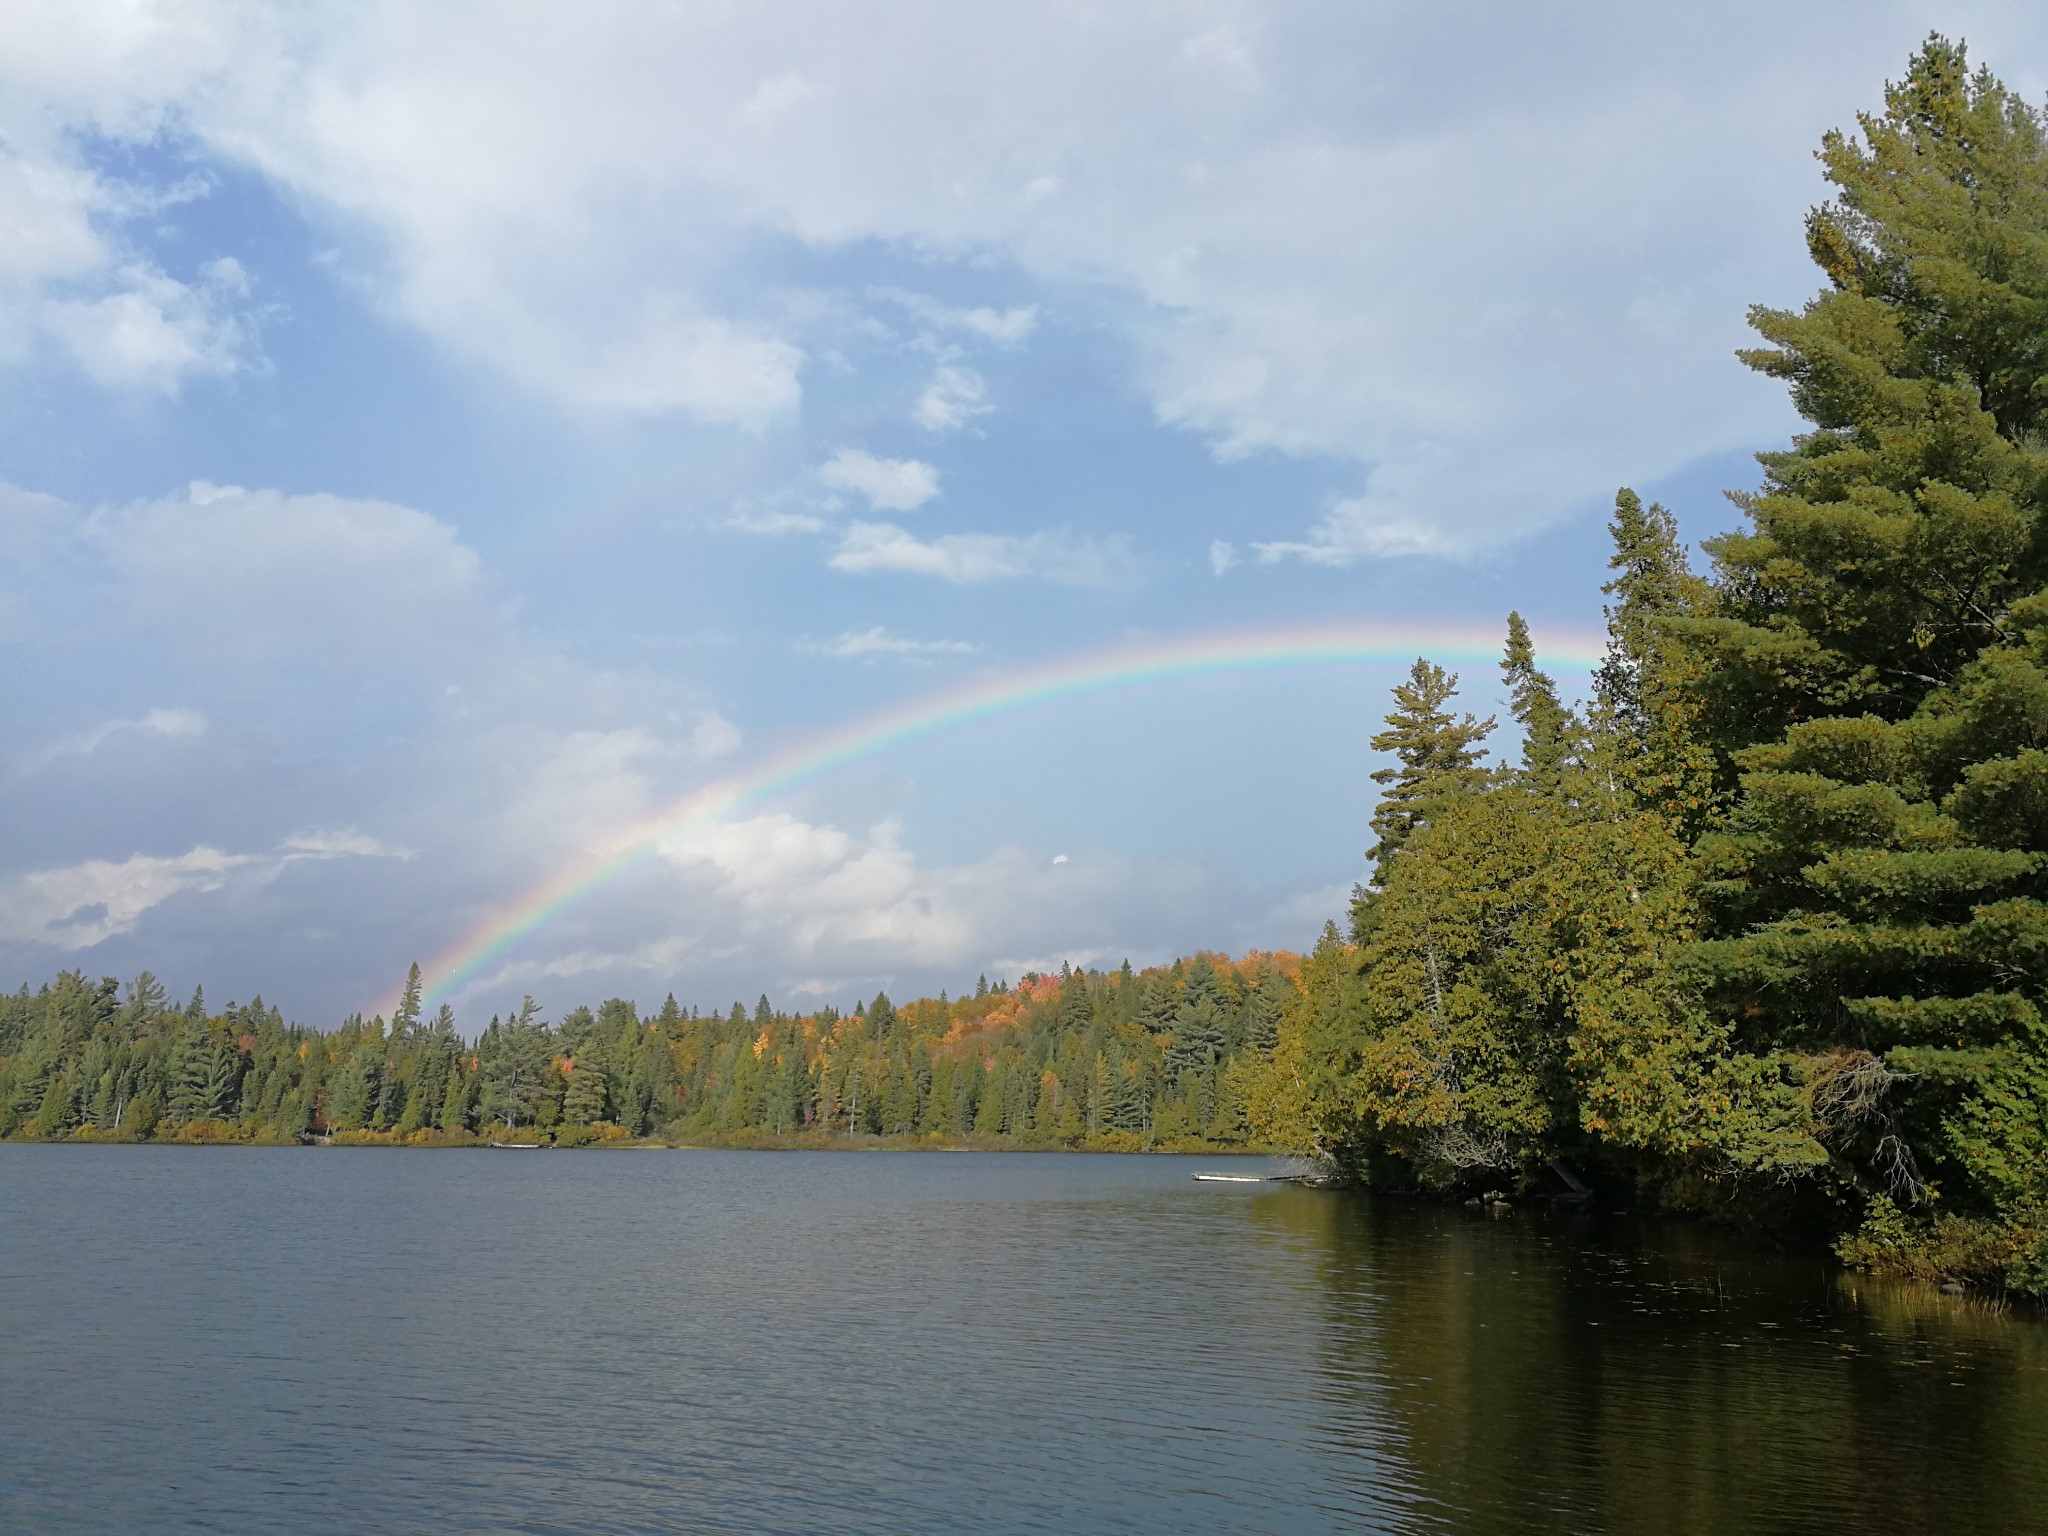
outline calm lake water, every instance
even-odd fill
[[[1949,1298],[1857,1282],[1693,1227],[1445,1209],[1286,1187],[1194,1183],[1194,1170],[1259,1171],[1242,1160],[1046,1155],[425,1152],[0,1146],[0,1529],[9,1532],[281,1531],[762,1532],[1589,1532],[2048,1531],[2048,1326]]]

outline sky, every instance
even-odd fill
[[[1078,964],[1156,963],[1197,949],[1306,948],[1364,872],[1375,729],[1408,652],[1527,617],[1567,689],[1583,690],[1616,487],[1664,499],[1694,539],[1735,522],[1724,496],[1797,427],[1780,387],[1739,364],[1749,305],[1797,306],[1816,289],[1800,224],[1826,193],[1811,151],[1869,107],[1932,27],[2036,101],[2048,86],[2048,18],[2018,5],[1021,4],[217,3],[213,0],[3,0],[0,89],[0,985],[40,984],[62,968],[269,1000],[309,1024],[386,1006],[413,960],[471,1031],[530,992],[553,1012],[602,997],[815,1007]],[[1001,699],[1036,668],[1110,669],[1133,649],[1317,626],[1369,626],[1395,641],[1385,656],[1257,670],[1199,670],[998,708],[828,764],[817,747],[948,695]],[[708,785],[752,785],[775,762],[812,767],[714,817],[667,819]],[[1469,709],[1505,715],[1497,673],[1476,651],[1456,661]],[[536,917],[538,899],[629,845],[644,850]]]

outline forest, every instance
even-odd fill
[[[1821,291],[1798,310],[1754,308],[1747,365],[1784,384],[1807,429],[1759,456],[1761,483],[1732,497],[1740,526],[1705,542],[1699,569],[1670,512],[1623,489],[1613,504],[1606,659],[1582,705],[1561,698],[1516,614],[1507,616],[1502,666],[1512,725],[1464,712],[1457,677],[1423,658],[1397,688],[1382,732],[1367,877],[1307,956],[1197,957],[1164,969],[1045,976],[898,1007],[883,996],[850,1014],[685,1013],[671,1000],[649,1019],[621,1000],[542,1024],[531,1005],[466,1040],[447,1014],[360,1021],[325,1034],[286,1025],[271,1007],[173,1008],[146,977],[124,989],[72,973],[0,1007],[0,1134],[43,1138],[626,1139],[652,1133],[733,1143],[833,1133],[1110,1148],[1242,1145],[1303,1152],[1345,1181],[1463,1200],[1488,1191],[1695,1213],[1833,1247],[1850,1264],[2038,1296],[2048,1294],[2048,398],[2048,150],[2042,114],[1934,36],[1854,133],[1829,133],[1818,154],[1833,195],[1805,223]]]
[[[1275,1048],[1280,1015],[1294,997],[1295,956],[1253,954],[1238,962],[1206,954],[1163,968],[1028,974],[1016,984],[978,982],[973,995],[893,1004],[884,993],[848,1012],[778,1013],[767,1000],[706,1015],[668,998],[650,1017],[622,998],[571,1010],[550,1023],[532,999],[467,1040],[447,1007],[424,1019],[416,965],[391,1020],[353,1016],[328,1033],[292,1024],[260,999],[211,1013],[200,991],[181,1009],[148,974],[125,987],[68,972],[33,996],[25,989],[0,1005],[0,1136],[82,1140],[447,1145],[494,1141],[569,1146],[644,1138],[724,1146],[813,1145],[864,1137],[1115,1150],[1240,1145],[1247,1137],[1241,1086],[1252,1063]]]

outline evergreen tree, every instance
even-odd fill
[[[571,1125],[587,1125],[607,1120],[609,1108],[609,1092],[607,1075],[598,1060],[594,1058],[587,1064],[578,1062],[569,1073],[563,1107],[563,1118]]]
[[[1167,1058],[1168,1072],[1178,1075],[1213,1068],[1223,1054],[1225,1042],[1225,1000],[1213,962],[1205,955],[1197,955],[1189,965],[1172,1023],[1173,1044]]]
[[[1696,835],[1714,805],[1714,761],[1705,744],[1700,680],[1704,671],[1682,630],[1711,614],[1714,595],[1707,583],[1693,573],[1673,516],[1659,504],[1644,505],[1633,490],[1620,489],[1609,529],[1614,548],[1608,565],[1613,575],[1604,586],[1609,648],[1595,679],[1602,727],[1613,740],[1603,768],[1610,787],[1626,788],[1632,801],[1669,818],[1687,835]]]
[[[137,975],[129,984],[122,1014],[124,1026],[133,1037],[148,1034],[167,1013],[168,994],[153,973],[145,970]]]
[[[1752,321],[1771,345],[1746,355],[1756,368],[1786,380],[1812,429],[1787,452],[1763,455],[1765,487],[1742,502],[1751,526],[1712,543],[1721,597],[1713,615],[1690,624],[1719,747],[1740,777],[1728,823],[1701,841],[1709,935],[1683,961],[1755,1077],[1779,1081],[1778,1134],[1800,1140],[1829,1197],[1870,1206],[1888,1233],[1900,1208],[2009,1234],[2014,1270],[2048,1273],[2048,988],[2048,824],[2048,448],[2048,150],[2041,117],[1938,37],[1929,40],[1857,139],[1831,133],[1821,156],[1840,196],[1809,220],[1809,245],[1830,286],[1799,314],[1758,309]]]
[[[1268,970],[1247,994],[1244,1006],[1243,1043],[1248,1050],[1263,1055],[1274,1050],[1279,1040],[1279,1022],[1297,989],[1285,976]]]
[[[395,1042],[402,1042],[419,1024],[422,1008],[422,974],[418,963],[414,962],[410,966],[401,997],[393,1016],[390,1038]]]
[[[548,1043],[538,1004],[530,995],[524,999],[519,1014],[502,1024],[495,1020],[477,1044],[482,1076],[479,1111],[485,1120],[501,1123],[508,1132],[540,1122],[549,1087],[543,1079],[553,1074],[548,1062]]]
[[[1377,840],[1366,853],[1373,866],[1370,888],[1361,887],[1354,893],[1353,926],[1361,934],[1369,926],[1372,890],[1382,886],[1398,852],[1447,798],[1475,789],[1485,779],[1479,748],[1495,722],[1452,713],[1446,707],[1456,695],[1458,677],[1419,657],[1406,680],[1394,688],[1395,707],[1386,718],[1386,728],[1370,739],[1374,751],[1393,753],[1396,763],[1370,775],[1384,789],[1370,821]]]
[[[1093,1006],[1087,972],[1071,970],[1061,986],[1056,1025],[1060,1030],[1085,1030],[1093,1020]]]
[[[444,1080],[436,1123],[439,1129],[447,1134],[472,1129],[472,1113],[474,1106],[473,1080],[460,1062],[451,1063]]]
[[[1522,764],[1525,772],[1542,780],[1553,780],[1562,770],[1572,748],[1575,722],[1570,710],[1559,701],[1553,680],[1537,668],[1533,645],[1526,624],[1517,611],[1508,615],[1508,639],[1501,672],[1509,689],[1514,715],[1523,730]]]
[[[864,1017],[868,1035],[878,1046],[886,1046],[898,1023],[898,1014],[885,992],[878,992],[875,998],[867,1007]]]

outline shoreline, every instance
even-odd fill
[[[1294,1155],[1281,1148],[1184,1142],[1129,1146],[1105,1143],[1106,1139],[1074,1144],[1026,1141],[1007,1138],[937,1139],[918,1135],[856,1136],[799,1133],[779,1136],[734,1135],[666,1138],[613,1135],[574,1140],[507,1144],[482,1136],[415,1135],[401,1139],[391,1133],[351,1132],[332,1138],[274,1138],[259,1136],[209,1135],[141,1138],[115,1135],[0,1138],[0,1146],[102,1146],[192,1148],[264,1148],[285,1150],[374,1149],[421,1151],[545,1150],[550,1151],[795,1151],[951,1153],[980,1152],[1117,1155],[1195,1155],[1215,1157],[1283,1157]]]

